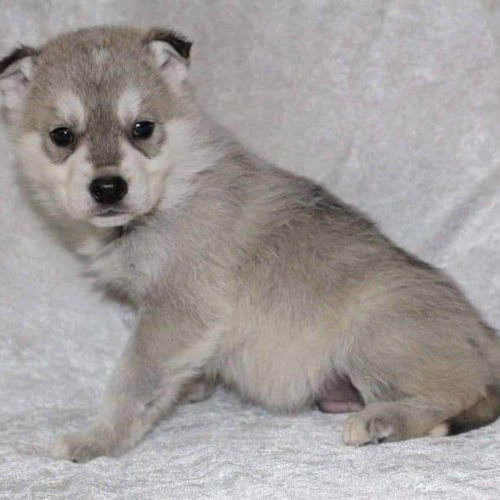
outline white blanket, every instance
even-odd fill
[[[64,1],[0,0],[0,55],[4,55],[17,43],[36,43],[69,28],[107,23],[173,26],[194,39],[192,74],[202,105],[257,152],[281,166],[322,181],[344,199],[365,210],[398,243],[452,274],[490,323],[500,328],[500,240],[500,3],[495,0],[274,0],[270,1],[218,0]],[[31,209],[16,182],[12,150],[2,129],[0,133],[0,498],[121,499],[183,499],[476,498],[500,498],[500,422],[459,437],[417,440],[355,449],[341,443],[342,416],[330,416],[311,409],[298,416],[277,416],[243,404],[236,396],[221,390],[207,402],[181,407],[172,418],[161,423],[136,449],[119,459],[100,458],[82,466],[49,458],[48,448],[58,434],[86,426],[95,414],[109,373],[135,321],[134,313],[96,290],[81,274],[81,264],[55,239],[36,210]]]

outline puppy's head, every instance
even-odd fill
[[[127,28],[105,27],[86,29],[56,37],[40,48],[20,47],[0,62],[0,86],[3,114],[17,149],[17,155],[24,173],[37,196],[54,214],[64,214],[73,219],[88,221],[99,227],[122,226],[138,216],[149,212],[157,205],[162,196],[171,163],[169,125],[189,120],[192,96],[186,81],[191,43],[175,32],[155,29],[148,32]]]

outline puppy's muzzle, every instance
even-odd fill
[[[89,190],[92,197],[97,203],[104,204],[112,204],[121,201],[126,195],[128,191],[128,186],[126,181],[122,177],[116,176],[111,177],[102,177],[94,179],[90,185]]]

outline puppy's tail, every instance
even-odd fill
[[[500,386],[493,387],[486,397],[483,398],[472,407],[457,415],[449,419],[440,426],[441,433],[437,429],[431,431],[431,435],[454,435],[466,432],[489,424],[495,421],[500,415]]]
[[[500,338],[498,333],[492,328],[485,324],[488,330],[487,335],[490,340],[488,348],[485,354],[486,362],[490,367],[492,380],[486,391],[486,396],[482,398],[473,406],[450,418],[432,430],[429,435],[435,437],[460,434],[489,424],[500,418]]]

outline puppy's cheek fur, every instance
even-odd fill
[[[165,183],[168,170],[167,164],[165,160],[165,149],[158,157],[151,159],[146,157],[127,143],[122,144],[123,157],[124,159],[121,168],[123,176],[129,185],[129,192],[126,199],[126,203],[129,207],[132,213],[139,215],[147,213],[157,205],[164,193],[165,189]]]
[[[31,132],[18,139],[17,158],[20,164],[21,169],[21,173],[27,181],[37,201],[44,205],[51,213],[59,213],[66,207],[67,193],[68,171],[64,164],[55,164],[48,158],[43,149],[42,144],[42,137],[36,132]]]
[[[89,186],[93,177],[93,168],[91,163],[87,160],[88,154],[88,148],[83,144],[68,160],[65,164],[67,172],[67,179],[65,184],[66,200],[66,209],[68,214],[74,219],[83,220],[90,217],[94,203],[89,193]]]
[[[168,152],[166,147],[158,157],[146,162],[145,168],[150,190],[150,209],[154,207],[160,200],[164,194],[166,182],[169,170],[166,166],[167,164],[166,157]]]
[[[131,213],[135,215],[139,215],[148,211],[145,207],[149,207],[150,192],[149,191],[149,185],[144,164],[146,160],[142,154],[124,141],[121,146],[123,158],[120,170],[123,177],[128,185],[128,192],[125,201]]]

